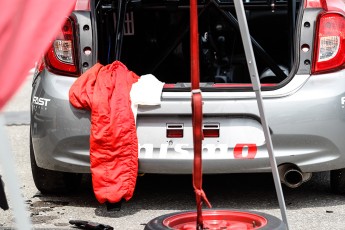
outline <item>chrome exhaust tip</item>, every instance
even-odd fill
[[[296,188],[300,186],[302,184],[310,179],[312,175],[312,173],[308,173],[304,172],[301,171],[298,166],[297,166],[293,164],[287,163],[278,166],[278,169],[281,183],[285,184],[288,187],[292,188]]]

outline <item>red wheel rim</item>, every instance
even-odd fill
[[[246,230],[259,229],[267,224],[267,219],[262,216],[253,213],[237,211],[225,210],[204,210],[202,213],[203,219],[204,229],[215,230],[225,229],[228,230]],[[174,229],[185,230],[196,230],[196,212],[187,212],[185,213],[177,214],[164,219],[163,224],[167,227]]]

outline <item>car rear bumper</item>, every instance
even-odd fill
[[[289,83],[284,87],[274,91],[264,92],[264,104],[269,126],[271,132],[277,164],[290,163],[298,165],[303,172],[311,172],[331,170],[345,167],[345,143],[342,139],[345,135],[345,110],[340,98],[345,97],[345,84],[344,71],[340,71],[336,74],[327,74],[309,77],[295,76],[296,80]],[[38,78],[33,90],[33,97],[48,99],[46,103],[32,103],[31,130],[36,160],[39,167],[54,170],[70,172],[89,173],[89,148],[90,112],[73,108],[68,101],[68,91],[75,79],[54,75],[44,70]],[[203,96],[204,100],[203,110],[204,114],[204,123],[219,123],[220,138],[204,138],[203,173],[212,173],[271,172],[270,165],[261,131],[259,113],[253,92],[221,92],[217,93],[205,92]],[[172,99],[174,92],[163,94],[162,104],[158,106],[140,107],[138,112],[137,125],[139,144],[139,171],[145,173],[188,174],[192,172],[192,163],[193,157],[190,113],[191,113],[190,99],[186,93],[175,93],[176,99]],[[183,124],[184,130],[184,138],[168,138],[166,134],[167,124]],[[255,144],[257,148],[254,155],[249,152],[249,144]],[[238,144],[242,145],[240,153],[235,149]],[[238,126],[237,130],[228,127]]]

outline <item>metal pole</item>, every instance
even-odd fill
[[[239,24],[244,48],[250,75],[251,80],[256,97],[260,116],[263,129],[266,141],[266,144],[268,152],[274,180],[277,195],[281,213],[283,221],[286,225],[287,229],[289,229],[288,224],[286,213],[286,208],[283,194],[278,171],[277,165],[273,150],[273,146],[267,122],[265,115],[263,101],[261,93],[261,87],[258,74],[255,58],[251,41],[243,4],[242,0],[235,0],[234,2],[237,16]]]
[[[24,200],[21,194],[19,187],[19,181],[16,174],[15,169],[15,163],[6,134],[4,128],[4,124],[5,124],[3,115],[0,112],[0,143],[1,141],[0,148],[0,165],[2,166],[5,185],[7,189],[9,198],[10,196],[11,203],[9,204],[13,205],[13,213],[16,221],[16,225],[17,229],[23,230],[27,230],[31,229],[31,224],[26,208],[25,210]]]

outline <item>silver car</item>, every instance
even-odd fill
[[[32,88],[30,138],[32,174],[37,188],[44,193],[68,191],[77,186],[83,173],[90,173],[89,153],[90,111],[73,108],[69,101],[68,92],[75,80],[97,62],[106,65],[118,59],[139,76],[150,73],[165,84],[161,96],[161,104],[156,106],[139,106],[137,117],[137,134],[139,142],[139,173],[188,174],[192,173],[193,150],[191,108],[189,48],[189,1],[147,0],[136,1],[91,0],[77,2],[76,8],[69,17],[49,49],[37,66]],[[244,4],[262,87],[265,108],[273,142],[274,150],[282,182],[294,189],[310,178],[313,172],[331,171],[331,190],[341,193],[345,192],[345,44],[345,3],[341,0],[278,0],[274,1],[246,0]],[[252,88],[234,8],[233,0],[199,0],[200,77],[203,100],[203,133],[203,172],[207,174],[232,173],[259,173],[271,171],[255,95]]]

